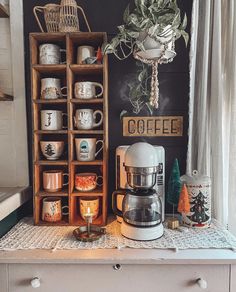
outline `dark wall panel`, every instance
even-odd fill
[[[176,44],[177,55],[173,62],[167,65],[163,65],[159,66],[160,95],[160,108],[154,115],[184,115],[184,136],[180,138],[147,138],[146,141],[155,144],[164,146],[166,151],[166,174],[168,179],[171,166],[175,157],[179,158],[181,173],[185,173],[186,162],[188,119],[189,70],[189,51],[185,46],[184,42],[181,38]],[[109,202],[111,197],[111,194],[115,187],[115,149],[118,145],[134,143],[143,139],[129,138],[122,137],[122,124],[120,121],[120,113],[123,109],[130,110],[130,105],[127,99],[127,83],[133,80],[136,70],[135,60],[131,57],[127,60],[123,61],[118,61],[113,56],[109,56],[109,138],[110,148],[109,165],[110,169],[109,174]],[[123,12],[129,2],[128,0],[80,0],[78,2],[84,9],[90,24],[93,31],[107,31],[109,39],[117,32],[117,25],[122,24],[122,18]],[[30,154],[32,152],[31,141],[31,126],[30,85],[30,73],[29,62],[30,58],[29,51],[29,32],[39,32],[38,27],[32,12],[34,6],[38,5],[42,6],[53,1],[37,0],[32,1],[24,0],[25,45],[25,51],[27,98]],[[178,3],[182,10],[186,12],[188,17],[188,23],[190,24],[191,11],[192,7],[192,0],[179,0]],[[81,21],[81,30],[85,29],[83,21]],[[167,212],[171,210],[167,203],[166,210]],[[30,166],[32,171],[32,162],[30,159]],[[59,4],[59,1],[54,2]]]

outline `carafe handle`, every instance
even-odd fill
[[[116,216],[123,217],[123,212],[119,210],[118,211],[117,204],[117,196],[121,194],[124,194],[125,196],[126,192],[125,190],[116,190],[118,191],[114,191],[112,195],[112,207],[113,211]]]

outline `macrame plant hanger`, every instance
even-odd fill
[[[158,65],[163,63],[166,64],[172,62],[176,54],[175,51],[175,36],[173,33],[171,41],[165,42],[161,42],[159,39],[158,42],[162,48],[162,50],[158,49],[158,53],[157,56],[153,57],[143,57],[140,53],[141,51],[136,49],[134,52],[134,58],[144,63],[152,66],[151,88],[151,92],[149,102],[152,107],[156,109],[160,108],[159,107],[159,99],[160,95],[159,91],[158,70]],[[173,52],[170,58],[166,58],[166,54],[169,51]],[[171,43],[171,50],[168,48],[170,43]],[[145,52],[148,53],[148,50]]]

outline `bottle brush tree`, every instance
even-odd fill
[[[169,179],[168,183],[167,200],[173,207],[173,218],[174,216],[174,207],[178,205],[179,201],[180,194],[182,186],[182,183],[180,179],[180,172],[179,167],[178,160],[177,157],[174,161],[173,165]]]
[[[190,203],[189,196],[187,188],[185,184],[184,183],[180,194],[178,206],[178,212],[182,214],[186,214],[190,212]]]

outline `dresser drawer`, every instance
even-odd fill
[[[9,292],[27,292],[31,291],[46,292],[56,291],[59,292],[117,292],[125,291],[134,292],[144,292],[148,291],[159,292],[171,292],[175,291],[188,292],[198,292],[202,291],[215,292],[229,292],[229,265],[133,265],[123,265],[119,266],[105,265],[71,265],[39,264],[31,265],[11,264],[9,267]],[[196,281],[200,278],[207,282],[207,289],[203,290]],[[37,276],[41,281],[36,280],[33,284],[40,284],[40,287],[34,289],[31,285],[31,280]]]

